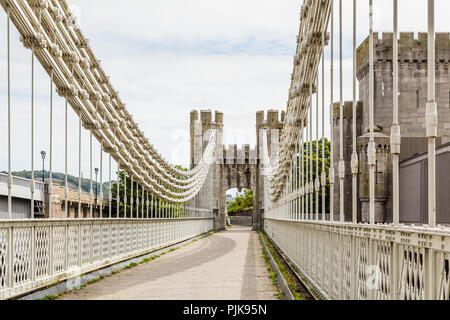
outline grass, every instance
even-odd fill
[[[182,246],[176,248],[172,248],[167,251],[162,253],[158,255],[154,255],[143,259],[138,263],[133,262],[119,270],[114,271],[107,277],[121,273],[123,271],[131,269],[139,265],[147,263],[152,261],[168,253],[174,252],[182,247],[186,246],[197,241],[206,238],[218,232],[212,232],[208,234],[194,240]],[[102,275],[97,278],[91,280],[86,283],[75,289],[75,291],[82,289],[88,285],[93,284],[102,280],[106,277]],[[68,291],[64,291],[57,296],[51,295],[47,296],[40,300],[55,300],[64,295],[68,293]],[[86,276],[83,274],[78,277]],[[59,285],[62,282],[58,282]]]
[[[305,300],[301,293],[300,287],[300,283],[296,276],[292,273],[276,251],[271,242],[267,240],[266,236],[262,233],[259,233],[261,236],[260,240],[265,242],[269,251],[271,254],[276,264],[287,284],[295,300]],[[266,253],[263,247],[263,251],[268,260],[269,259],[265,253]]]
[[[261,244],[261,246],[263,257],[266,263],[267,269],[269,273],[269,277],[272,281],[273,286],[277,289],[276,297],[277,295],[279,299],[280,300],[284,300],[285,298],[284,294],[280,289],[277,279],[277,273],[275,272],[274,271],[270,262],[270,259],[265,251],[263,245],[261,237],[259,240]]]

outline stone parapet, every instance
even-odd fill
[[[401,32],[399,39],[399,66],[400,70],[413,68],[418,69],[426,69],[428,57],[427,42],[428,34],[423,32],[419,33],[416,38],[413,32]],[[374,68],[392,68],[393,46],[393,33],[382,33],[381,39],[378,32],[374,32]],[[443,68],[448,69],[448,63],[450,60],[450,33],[437,32],[436,35],[436,63],[437,68]],[[359,79],[363,78],[368,72],[369,56],[369,38],[368,38],[357,48],[357,73]]]

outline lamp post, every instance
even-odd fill
[[[45,184],[45,161],[46,153],[45,151],[41,151],[41,156],[43,161],[42,174],[42,183]],[[42,204],[43,206],[43,211],[45,214],[45,198]],[[45,186],[44,187],[45,189]]]
[[[97,196],[98,192],[97,177],[99,170],[98,168],[93,169],[95,170],[96,179],[95,190],[95,204],[97,207]]]
[[[41,151],[41,156],[43,161],[42,174],[42,182],[45,183],[45,161],[46,153],[45,151]]]

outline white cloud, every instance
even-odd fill
[[[255,114],[258,109],[285,109],[299,22],[300,0],[188,0],[135,0],[123,2],[113,2],[109,0],[68,0],[75,8],[82,29],[123,100],[146,135],[165,157],[186,166],[188,159],[183,156],[188,149],[186,133],[189,125],[189,112],[193,109],[210,109],[224,111],[226,143],[254,143]],[[30,109],[30,52],[21,45],[17,32],[13,29],[13,159],[14,169],[29,169]],[[38,65],[36,71],[36,168],[40,168],[40,148],[48,150],[48,78]],[[399,21],[401,31],[426,31],[426,0],[404,1],[399,1],[401,15]],[[351,100],[351,41],[352,37],[351,10],[352,1],[344,0],[344,97]],[[64,101],[55,96],[55,170],[64,171],[64,149]],[[392,27],[392,0],[375,0],[375,30],[390,31]],[[77,120],[71,111],[69,119],[70,144],[69,153],[69,172],[77,175]],[[362,41],[368,34],[368,1],[358,1],[358,42]],[[448,1],[436,0],[438,31],[450,30],[450,21],[445,17],[450,8]],[[6,119],[6,76],[0,79],[0,113],[0,119]],[[0,15],[0,43],[6,43],[6,16],[3,11]],[[0,46],[0,74],[6,74],[6,48]],[[0,150],[6,150],[6,123],[2,120]],[[87,148],[83,148],[83,170],[88,177],[89,166]],[[0,153],[0,171],[7,166],[6,151]],[[329,66],[327,61],[326,106],[329,106]],[[99,151],[97,143],[94,150],[94,167],[99,165]],[[82,145],[87,145],[90,136],[84,132]],[[335,59],[338,53],[338,44],[336,36]],[[335,83],[338,83],[338,72],[335,72]],[[337,86],[334,99],[339,99]],[[336,15],[336,33],[338,24]]]

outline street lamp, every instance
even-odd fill
[[[97,181],[97,177],[99,170],[100,169],[96,168],[94,169],[96,177],[95,192],[95,204],[97,207],[97,193],[98,195],[97,188],[98,188]]]
[[[43,161],[42,174],[42,182],[45,183],[45,176],[44,178],[45,172],[45,166],[44,162],[45,162],[46,153],[45,151],[41,151],[41,156]]]

